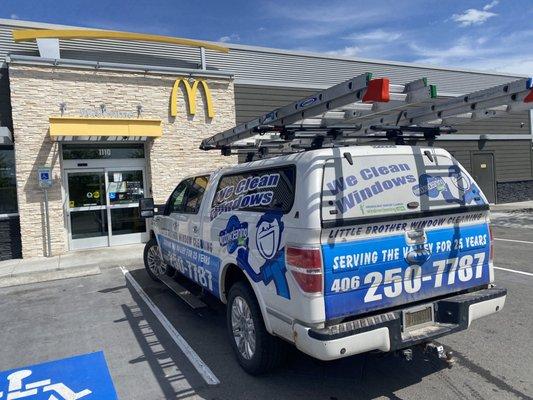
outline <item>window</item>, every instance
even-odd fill
[[[256,170],[223,176],[220,180],[212,205],[211,218],[213,219],[222,213],[236,210],[243,211],[261,211],[276,210],[285,213],[290,211],[294,202],[296,170],[295,166],[284,166],[282,167]]]
[[[167,204],[165,211],[165,215],[168,215],[172,213],[180,213],[184,211],[185,207],[185,202],[187,189],[193,179],[189,178],[181,182],[176,188],[170,197]]]
[[[185,213],[190,213],[195,214],[199,211],[202,199],[206,189],[209,180],[209,176],[203,176],[199,177],[196,177],[190,186],[187,195],[187,200],[185,206]]]
[[[100,144],[62,144],[63,160],[86,159],[136,159],[145,157],[144,144],[107,144],[104,143]]]
[[[451,209],[473,205],[485,205],[479,189],[473,180],[457,161],[445,154],[433,153],[432,160],[420,154],[383,154],[379,156],[357,156],[357,163],[350,164],[343,156],[325,161],[322,194],[322,221],[334,221],[339,224],[348,223],[354,218],[392,217],[398,219],[400,214],[431,212],[435,210]]]
[[[15,163],[15,157],[13,148],[0,147],[0,214],[18,213],[17,203],[16,186]]]

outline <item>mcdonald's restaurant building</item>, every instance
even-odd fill
[[[518,76],[467,71],[370,60],[359,60],[238,45],[228,45],[144,34],[84,29],[22,21],[0,20],[0,249],[0,260],[48,255],[47,243],[50,238],[52,256],[89,248],[139,243],[148,239],[146,223],[138,217],[138,198],[152,196],[157,204],[163,204],[177,183],[185,176],[236,163],[236,158],[199,150],[201,139],[363,72],[389,77],[393,83],[404,83],[423,77],[436,84],[442,96],[451,96],[508,82]],[[461,128],[459,132],[436,144],[447,149],[478,177],[493,202],[517,201],[533,198],[531,114],[525,112]],[[49,169],[52,182],[46,192],[48,203],[39,184],[39,171]],[[50,220],[46,224],[46,204]]]

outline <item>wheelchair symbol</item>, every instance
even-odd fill
[[[32,371],[27,369],[17,371],[8,375],[7,379],[9,382],[6,400],[12,400],[30,397],[37,395],[42,388],[42,393],[51,392],[51,393],[47,400],[76,400],[92,394],[92,390],[86,389],[79,392],[75,392],[63,383],[54,383],[52,384],[50,379],[43,380],[23,385],[23,380],[32,375]],[[4,393],[0,391],[0,399],[3,399]]]

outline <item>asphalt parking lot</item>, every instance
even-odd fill
[[[531,214],[495,215],[493,232],[496,239],[495,258],[496,271],[497,284],[509,288],[507,302],[503,312],[475,322],[471,329],[442,339],[441,343],[454,353],[457,362],[451,366],[416,354],[411,363],[392,355],[364,355],[327,363],[315,360],[292,350],[286,366],[266,376],[252,377],[243,372],[235,361],[226,333],[224,308],[213,301],[207,309],[195,312],[163,286],[152,281],[140,266],[125,266],[149,299],[143,298],[119,268],[102,271],[101,275],[0,289],[0,371],[12,369],[97,351],[103,351],[119,399],[179,399],[192,398],[215,399],[324,399],[329,400],[378,398],[389,399],[533,399],[533,264],[533,218]],[[176,334],[204,363],[220,383],[215,385],[208,384],[202,375],[176,343]],[[157,307],[169,324],[161,323],[149,305]]]

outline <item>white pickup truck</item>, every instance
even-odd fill
[[[171,195],[162,214],[153,218],[151,237],[145,248],[145,267],[153,280],[179,272],[227,304],[227,327],[238,362],[248,373],[259,374],[283,361],[285,342],[292,343],[303,352],[322,360],[330,360],[370,351],[388,352],[403,349],[468,328],[473,320],[502,310],[507,291],[494,285],[492,244],[487,200],[472,178],[450,154],[443,149],[396,145],[376,145],[313,150],[246,163],[183,179]]]

